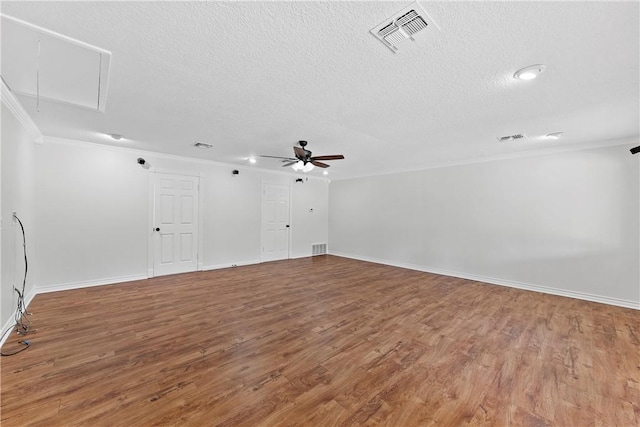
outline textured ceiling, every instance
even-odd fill
[[[246,165],[247,157],[260,155],[291,156],[295,141],[306,138],[314,155],[343,153],[347,159],[331,162],[329,178],[337,179],[412,169],[533,150],[563,148],[639,135],[639,2],[419,2],[441,29],[422,41],[412,43],[395,55],[368,32],[411,2],[271,2],[1,2],[1,12],[112,52],[108,99],[104,114],[43,101],[38,112],[33,98],[18,97],[45,135]],[[547,64],[546,72],[534,81],[518,81],[511,77],[517,69],[537,63]],[[495,137],[523,132],[530,138],[523,143],[500,143]],[[278,160],[259,158],[255,167],[283,170]],[[540,136],[562,130],[566,137],[557,141],[543,140]],[[116,143],[105,138],[104,133],[120,133],[127,139]],[[192,146],[196,140],[214,144],[211,150],[198,150]],[[310,175],[321,175],[317,167]]]

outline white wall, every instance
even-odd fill
[[[331,253],[440,273],[640,308],[639,245],[639,161],[623,146],[559,153],[397,174],[332,182],[330,192],[329,234]],[[629,141],[629,146],[637,145],[637,141]]]
[[[47,137],[45,144],[38,146],[36,158],[38,169],[36,188],[38,216],[38,248],[41,266],[36,279],[37,287],[43,289],[58,289],[146,277],[148,265],[148,237],[152,226],[149,222],[149,204],[150,176],[153,170],[201,175],[202,249],[200,267],[206,269],[260,262],[261,190],[263,182],[292,185],[291,256],[307,256],[311,254],[311,243],[326,242],[328,231],[328,182],[323,179],[310,179],[304,184],[294,184],[295,176],[258,170],[250,166],[240,167],[114,148],[87,143],[67,142]],[[135,160],[143,156],[151,169],[143,169]],[[309,205],[314,205],[316,213],[308,214]],[[239,175],[232,176],[232,169],[240,169]]]
[[[292,217],[292,246],[291,257],[294,258],[307,256],[311,256],[311,249],[313,244],[317,244],[328,243],[328,216],[329,182],[325,180],[314,180],[310,179],[299,183],[292,184],[292,211],[294,214]]]
[[[1,148],[1,194],[0,210],[1,218],[1,238],[0,327],[6,326],[16,309],[16,295],[14,291],[14,286],[21,290],[24,271],[24,263],[21,228],[12,219],[12,212],[15,211],[26,229],[27,249],[30,263],[25,295],[31,295],[33,288],[35,267],[32,262],[36,259],[35,242],[34,169],[34,139],[6,106],[3,101],[2,105]]]
[[[148,191],[148,172],[136,164],[136,156],[115,151],[94,148],[91,144],[79,145],[69,145],[52,143],[47,139],[44,144],[37,147],[36,154],[37,173],[36,186],[39,267],[36,278],[37,287],[79,284],[97,281],[114,281],[145,276],[147,271]]]

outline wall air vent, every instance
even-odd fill
[[[327,246],[326,242],[321,244],[313,244],[312,247],[312,256],[327,254]]]
[[[496,138],[501,142],[519,141],[523,141],[527,139],[525,134],[521,133],[518,134],[510,135],[499,137]]]
[[[428,35],[439,29],[437,25],[417,2],[415,2],[386,20],[369,31],[394,53],[398,51],[401,46],[409,40],[415,41]]]

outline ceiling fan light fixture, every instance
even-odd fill
[[[314,165],[310,162],[305,164],[302,160],[297,161],[292,167],[295,171],[308,172],[309,172],[314,169]]]
[[[542,64],[535,64],[537,65],[532,65],[521,69],[516,72],[513,77],[520,80],[532,80],[536,78],[540,74],[546,70],[546,66]]]

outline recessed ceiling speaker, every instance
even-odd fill
[[[631,149],[630,150],[631,153],[634,154],[638,154],[636,153],[640,152],[640,146],[637,146]]]

